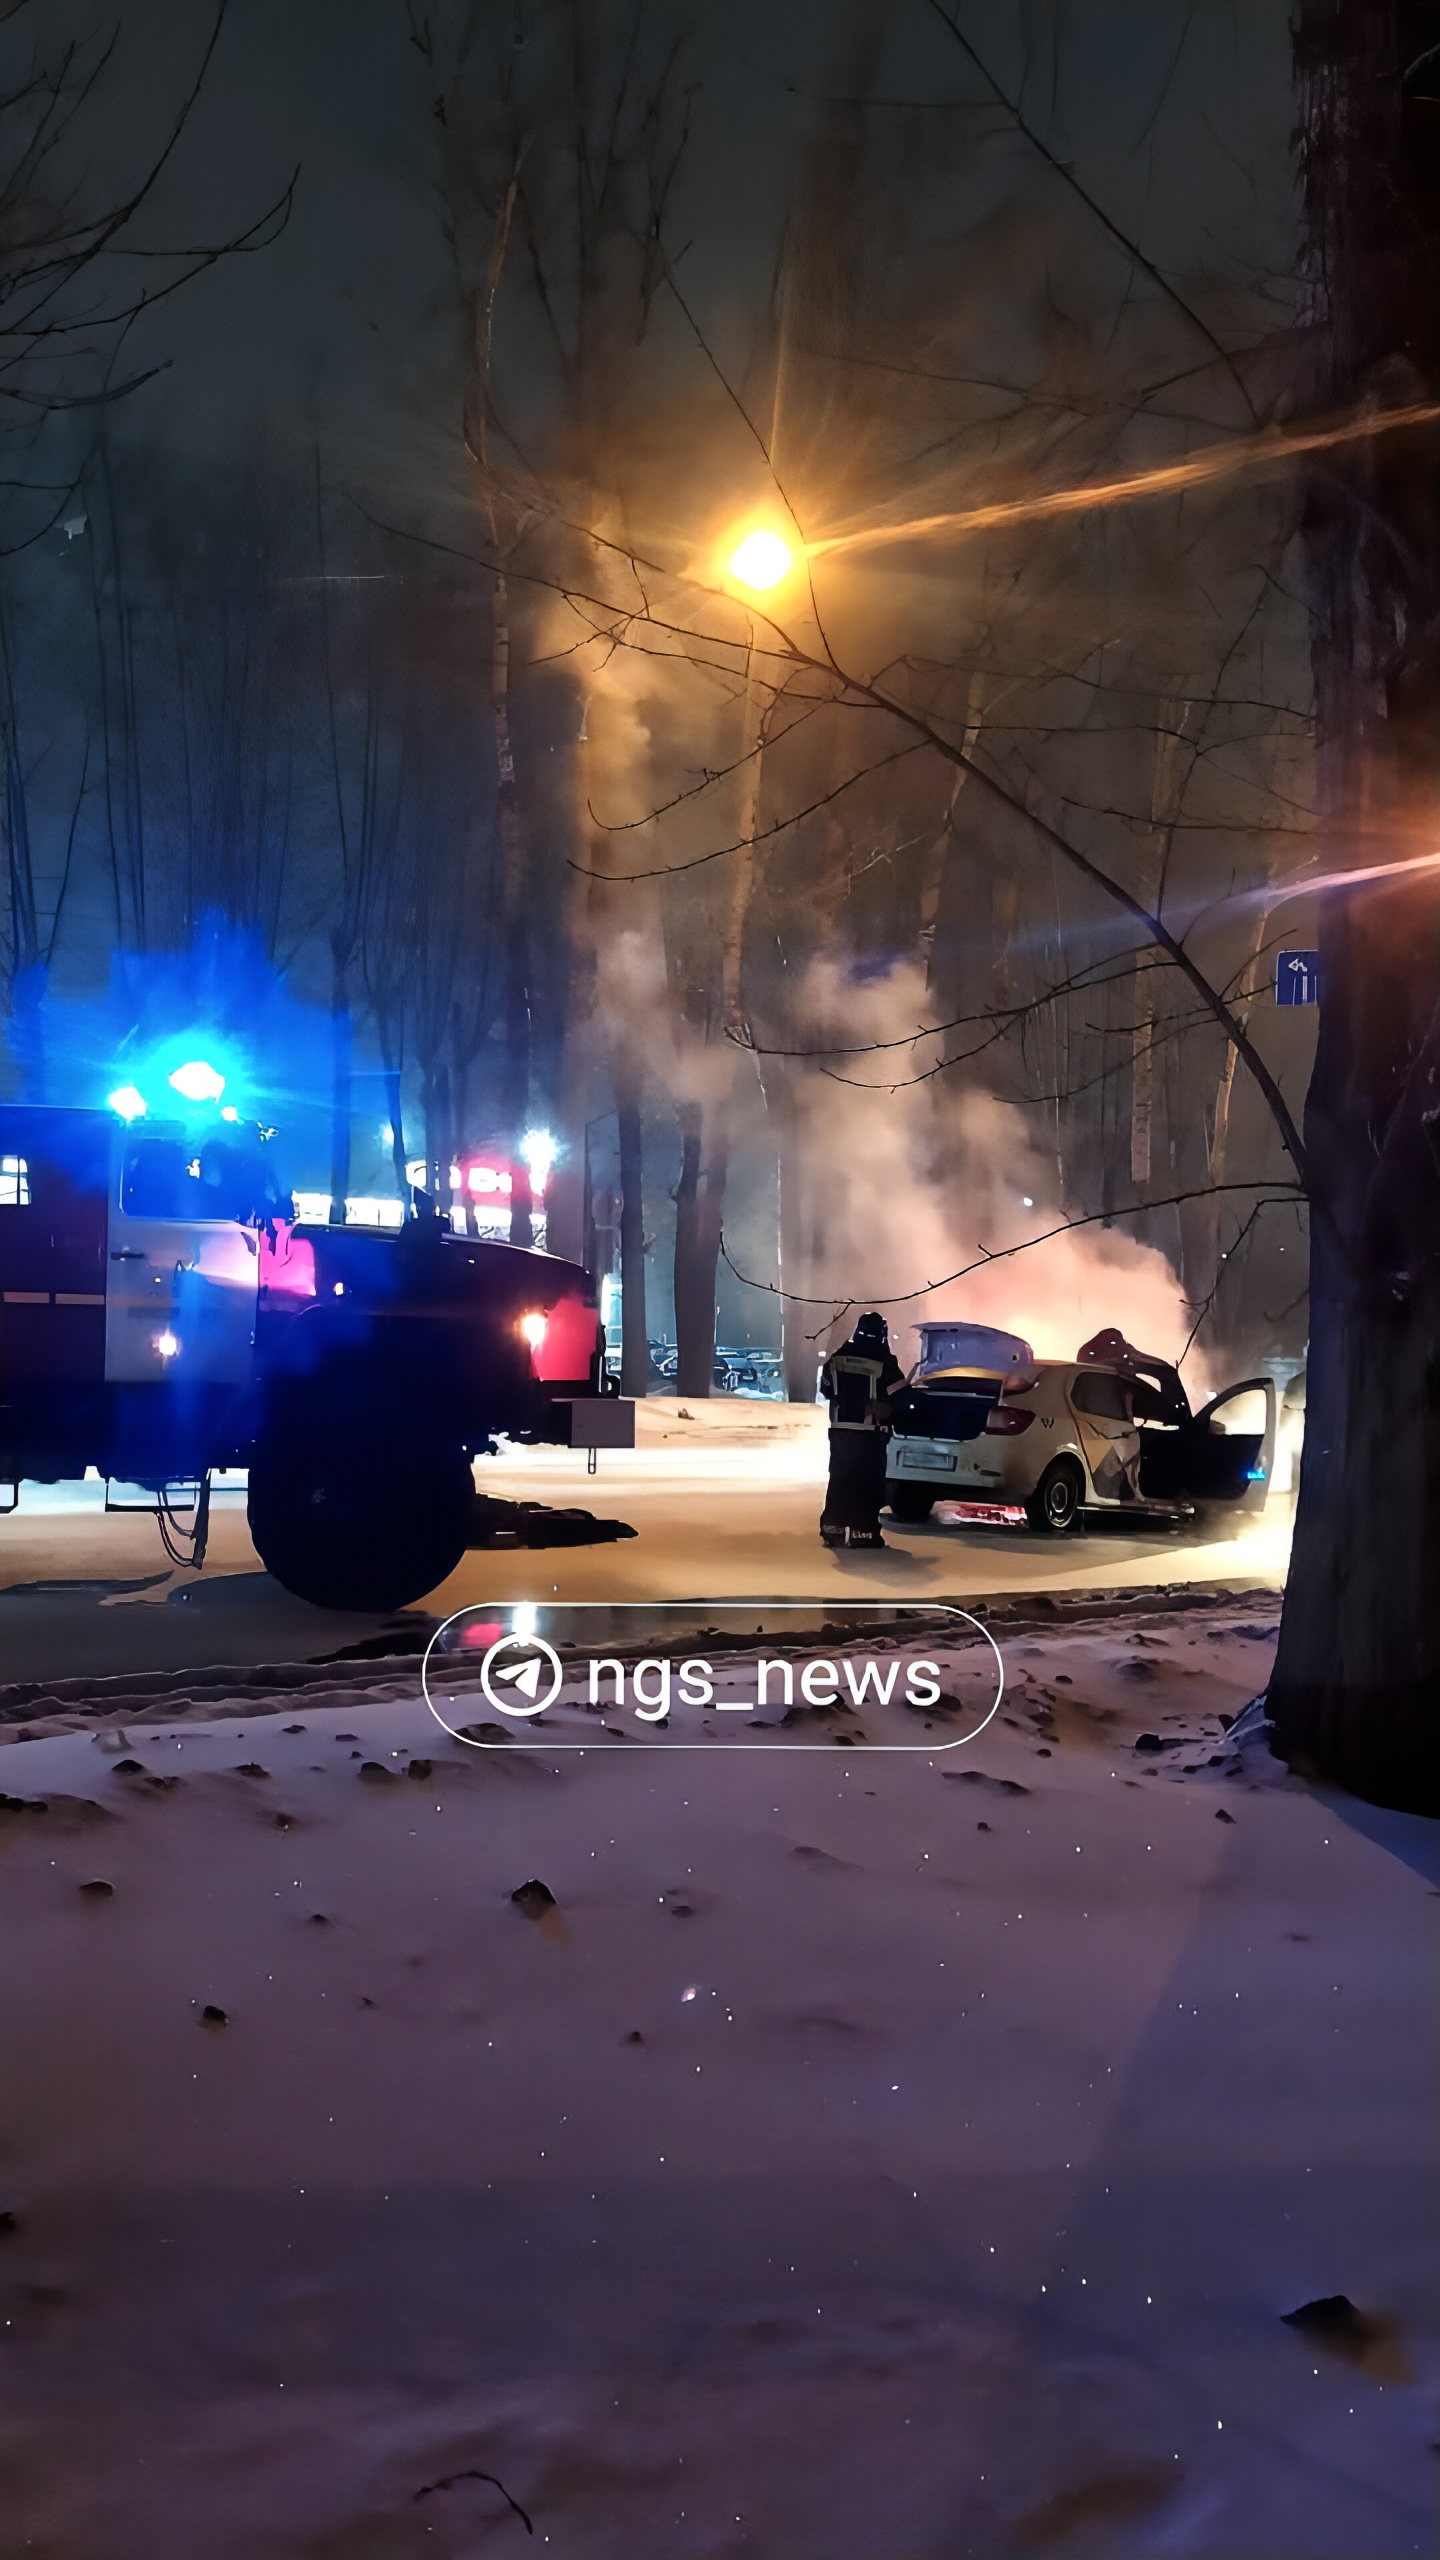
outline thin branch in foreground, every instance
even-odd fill
[[[1207,1317],[1213,1311],[1229,1261],[1255,1227],[1263,1209],[1272,1203],[1262,1200],[1255,1203],[1230,1244],[1219,1257],[1213,1281],[1203,1300],[1195,1303],[1195,1319],[1176,1367],[1180,1367],[1192,1348]]]
[[[1205,342],[1231,378],[1253,420],[1257,415],[1253,401],[1232,354],[1154,261],[1126,234],[1075,174],[1027,120],[1019,104],[1010,97],[942,0],[928,0],[928,5],[976,70],[995,101],[1011,119],[1014,127],[1051,170],[1089,212],[1115,244],[1144,272]]]
[[[1214,1198],[1227,1193],[1264,1191],[1271,1196],[1259,1205],[1297,1205],[1306,1199],[1299,1185],[1282,1188],[1266,1180],[1195,1186],[1173,1195],[1063,1221],[1052,1228],[1012,1246],[992,1250],[982,1246],[977,1257],[951,1273],[900,1292],[861,1291],[842,1300],[783,1289],[777,1283],[754,1280],[734,1263],[722,1234],[720,1251],[731,1274],[743,1285],[795,1305],[831,1307],[840,1315],[857,1306],[899,1306],[929,1296],[999,1261],[1012,1258],[1057,1237],[1097,1224],[1113,1225],[1117,1220],[1200,1199]]]
[[[1118,880],[969,750],[945,735],[931,718],[885,690],[877,681],[850,673],[828,652],[822,658],[807,648],[773,616],[756,605],[752,617],[776,636],[757,653],[781,661],[793,675],[808,674],[818,679],[838,707],[879,710],[925,742],[1025,824],[1095,888],[1133,918],[1187,980],[1242,1059],[1261,1094],[1304,1190],[1313,1191],[1304,1141],[1275,1076],[1228,1005],[1175,934]],[[644,611],[623,608],[559,578],[517,568],[511,573],[560,598],[578,613],[591,610],[605,617],[615,644],[644,650],[639,631],[652,632],[695,664],[698,647],[725,645],[657,612],[646,597]],[[388,524],[381,528],[431,548],[486,565],[477,555],[430,537]],[[715,601],[723,600],[719,588],[647,562],[673,581]]]
[[[685,861],[625,872],[614,872],[570,860],[568,867],[579,875],[615,886],[687,873],[738,852],[756,849],[795,827],[859,783],[922,750],[924,741],[917,741],[847,775],[839,784],[800,810],[762,830]]]

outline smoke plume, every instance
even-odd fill
[[[792,1150],[803,1175],[802,1268],[785,1274],[787,1290],[847,1307],[873,1304],[886,1310],[903,1357],[910,1326],[959,1317],[1019,1332],[1044,1356],[1072,1357],[1082,1342],[1103,1326],[1117,1325],[1136,1346],[1174,1359],[1184,1347],[1193,1319],[1166,1255],[1113,1228],[1079,1227],[1017,1253],[1009,1251],[1093,1206],[1062,1196],[1055,1153],[1043,1147],[1019,1109],[960,1081],[962,1070],[893,1088],[937,1059],[937,1039],[905,1047],[793,1063],[784,1068]],[[828,958],[811,964],[800,995],[801,1045],[904,1040],[928,1019],[923,970],[906,963],[861,980]]]

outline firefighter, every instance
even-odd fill
[[[871,1312],[860,1316],[851,1339],[828,1357],[821,1371],[821,1390],[829,1402],[829,1479],[819,1532],[825,1546],[879,1548],[884,1545],[878,1518],[886,1484],[886,1450],[895,1399],[905,1377],[889,1345],[887,1324],[882,1314]]]

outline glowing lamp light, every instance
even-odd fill
[[[239,1123],[239,1110],[234,1105],[227,1105],[222,1107],[220,1115],[222,1121],[229,1123]]]
[[[538,1352],[544,1342],[547,1331],[547,1318],[543,1313],[530,1312],[521,1319],[519,1331],[532,1352]]]
[[[556,1141],[547,1130],[531,1130],[522,1139],[520,1152],[529,1172],[532,1194],[536,1198],[543,1196],[550,1171],[558,1152]]]
[[[794,555],[790,546],[779,534],[760,527],[743,537],[731,554],[728,563],[729,575],[738,583],[755,592],[766,592],[781,584],[794,565]]]
[[[172,1331],[167,1329],[153,1337],[152,1347],[161,1360],[167,1362],[179,1355],[181,1347],[179,1340]]]
[[[184,1099],[193,1103],[218,1102],[225,1089],[226,1079],[207,1060],[186,1061],[168,1077],[169,1085]]]
[[[145,1115],[148,1108],[144,1097],[134,1085],[125,1085],[111,1092],[107,1098],[108,1107],[127,1123]]]

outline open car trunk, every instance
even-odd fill
[[[1259,1510],[1264,1504],[1273,1470],[1278,1400],[1273,1380],[1265,1376],[1238,1382],[1221,1391],[1198,1413],[1170,1427],[1142,1425],[1139,1491],[1142,1499]]]
[[[966,1442],[982,1436],[989,1415],[999,1399],[1004,1379],[955,1377],[906,1388],[892,1399],[894,1425],[900,1434],[952,1442]]]

